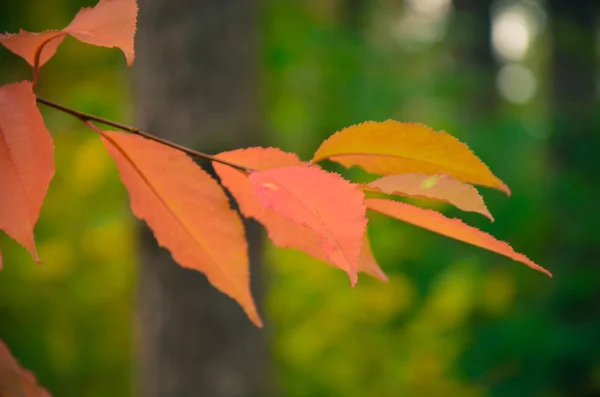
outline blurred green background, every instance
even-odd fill
[[[322,140],[337,130],[365,119],[415,121],[452,133],[466,143],[512,188],[513,197],[482,189],[496,223],[437,204],[435,208],[489,232],[552,271],[552,280],[508,259],[381,216],[371,216],[369,230],[375,255],[391,281],[385,285],[366,276],[351,290],[344,273],[297,253],[268,245],[266,313],[272,323],[272,348],[278,384],[285,396],[507,396],[600,397],[600,239],[596,236],[600,218],[595,206],[600,168],[597,108],[598,13],[600,6],[596,0],[565,1],[409,0],[265,0],[261,2],[262,86],[267,103],[267,132],[270,143],[308,159]],[[45,108],[41,110],[55,139],[57,168],[35,234],[43,265],[35,264],[24,249],[1,234],[0,241],[5,267],[0,274],[0,338],[55,396],[126,396],[131,395],[136,271],[134,221],[114,166],[98,138],[70,117]],[[119,51],[95,48],[67,38],[56,57],[43,68],[38,92],[52,99],[104,117],[131,123],[130,74]],[[96,4],[93,0],[49,0],[0,3],[0,33],[64,27],[81,7]],[[0,85],[30,77],[27,64],[0,47]]]

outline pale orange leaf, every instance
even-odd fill
[[[252,186],[246,174],[228,166],[214,162],[213,165],[222,182],[235,198],[243,215],[248,218],[253,218],[260,222],[266,229],[269,237],[274,244],[279,247],[297,249],[302,251],[314,258],[335,266],[327,257],[323,251],[315,234],[305,226],[290,221],[272,210],[261,207],[252,190]],[[264,170],[288,166],[303,166],[307,164],[300,160],[296,154],[282,151],[276,148],[253,147],[225,152],[216,156],[221,159],[226,160],[257,170]],[[387,281],[387,278],[377,263],[371,251],[367,233],[365,233],[365,238],[361,249],[359,271],[366,273],[382,281]]]
[[[32,372],[22,368],[17,361],[12,355],[7,346],[0,340],[0,397],[51,397],[49,393],[42,387],[38,385],[36,380]]]
[[[364,190],[369,191],[378,191],[387,194],[391,194],[436,200],[445,202],[451,204],[464,211],[475,212],[479,213],[487,217],[493,221],[493,218],[476,188],[471,185],[461,182],[451,176],[443,174],[431,176],[420,173],[412,173],[410,174],[405,174],[385,176],[367,184]]]
[[[102,132],[102,139],[107,149],[117,164],[121,179],[128,191],[132,210],[137,217],[146,221],[160,245],[168,249],[175,260],[184,267],[197,270],[205,274],[212,285],[237,301],[256,325],[262,326],[250,289],[249,261],[243,224],[237,213],[230,208],[228,199],[219,184],[182,152],[136,135],[114,132]]]
[[[36,105],[36,99],[30,82],[22,82],[0,87],[0,157],[0,228],[30,251],[35,260],[39,261],[36,251],[33,232],[50,182],[55,172],[54,161],[54,145],[50,134]]]
[[[358,185],[350,183],[339,175],[325,171],[317,167],[292,166],[251,173],[249,177],[254,193],[263,207],[271,209],[291,221],[309,228],[317,235],[321,247],[330,261],[347,272],[352,285],[356,285],[361,248],[367,222],[365,215],[364,194]]]
[[[22,30],[16,34],[10,34],[0,35],[0,43],[16,54],[25,59],[30,65],[40,67],[46,63],[54,54],[64,38],[68,34],[83,42],[97,46],[110,47],[119,47],[125,55],[128,66],[134,62],[134,39],[136,27],[138,9],[136,0],[101,0],[94,8],[83,8],[66,28],[59,30],[47,30],[39,33],[35,33]],[[36,66],[36,55],[39,59]]]
[[[346,128],[336,133],[322,143],[314,155],[312,162],[317,162],[327,159],[337,162],[347,167],[359,166],[372,173],[386,175],[422,172],[429,175],[441,173],[450,175],[464,182],[500,189],[510,195],[510,190],[500,179],[493,175],[489,168],[463,143],[445,132],[437,132],[421,124],[400,122],[390,120],[383,122],[369,121]]]
[[[546,274],[552,276],[550,272],[532,261],[524,255],[514,251],[508,243],[496,239],[490,235],[464,223],[457,219],[451,219],[435,211],[424,209],[401,202],[384,199],[366,199],[365,202],[368,209],[376,211],[383,214],[452,238],[471,244],[507,257],[525,264],[531,268]]]

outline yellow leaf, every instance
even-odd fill
[[[317,163],[328,158],[347,167],[357,165],[372,173],[385,175],[421,172],[428,175],[434,175],[439,173],[451,175],[460,181],[495,188],[510,194],[509,188],[462,142],[445,132],[437,132],[421,124],[400,122],[390,120],[383,122],[369,121],[346,128],[334,134],[321,145],[315,153],[312,162]]]

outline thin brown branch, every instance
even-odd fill
[[[138,135],[184,152],[192,156],[223,164],[247,173],[255,170],[251,168],[221,159],[212,155],[197,151],[179,144],[167,140],[140,130],[138,128],[79,111],[38,96],[36,99],[37,102],[71,115],[85,122],[93,121],[107,125],[130,133]]]

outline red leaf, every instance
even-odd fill
[[[431,176],[420,173],[412,173],[410,174],[405,174],[385,176],[370,183],[366,187],[383,193],[401,195],[436,200],[446,202],[464,211],[477,212],[487,217],[493,221],[493,218],[486,206],[483,199],[474,186],[461,182],[449,175],[437,175]]]
[[[102,139],[108,151],[116,162],[121,178],[129,193],[132,210],[137,217],[146,221],[160,245],[168,249],[176,261],[181,265],[204,273],[212,285],[237,301],[256,325],[263,326],[250,292],[249,262],[243,225],[237,213],[230,208],[228,199],[219,184],[182,152],[135,135],[116,132],[102,132]]]
[[[366,199],[365,202],[368,208],[381,213],[446,236],[474,245],[510,258],[525,264],[533,269],[544,273],[550,276],[553,276],[549,271],[538,265],[522,254],[515,252],[508,243],[498,240],[488,234],[468,225],[457,219],[450,219],[435,211],[424,209],[401,202],[383,199]]]
[[[252,190],[252,186],[246,174],[228,166],[214,162],[213,165],[222,182],[236,199],[243,215],[248,218],[253,218],[260,222],[266,229],[270,239],[278,247],[298,249],[313,257],[334,266],[338,266],[329,260],[321,248],[317,236],[305,226],[294,223],[269,209],[262,208]],[[296,154],[282,151],[276,148],[253,147],[221,153],[217,157],[258,170],[264,170],[288,166],[304,166],[307,164],[299,159]],[[386,282],[387,278],[380,268],[372,253],[366,232],[361,251],[359,269],[358,270]]]
[[[39,261],[36,251],[33,232],[51,179],[55,172],[53,155],[54,149],[52,138],[45,126],[43,119],[36,105],[36,99],[30,82],[22,82],[0,87],[0,228],[30,251],[35,260]]]
[[[22,368],[16,360],[11,354],[7,346],[0,340],[0,396],[5,397],[52,397],[45,389],[38,385],[33,373]]]
[[[252,172],[249,177],[254,192],[263,207],[269,208],[295,223],[306,226],[317,235],[321,247],[331,262],[346,271],[350,278],[352,285],[356,285],[360,253],[367,222],[365,215],[364,194],[358,186],[347,181],[337,174],[327,172],[317,167],[307,167],[293,166],[264,171]]]
[[[39,58],[37,68],[41,67],[53,56],[67,33],[83,42],[98,46],[109,47],[118,47],[124,52],[128,65],[132,65],[134,58],[134,40],[138,10],[136,0],[101,0],[94,8],[83,8],[66,28],[59,30],[49,30],[38,33],[29,32],[22,30],[17,34],[10,34],[0,35],[0,43],[16,54],[22,57],[32,66],[36,66],[36,53]]]

